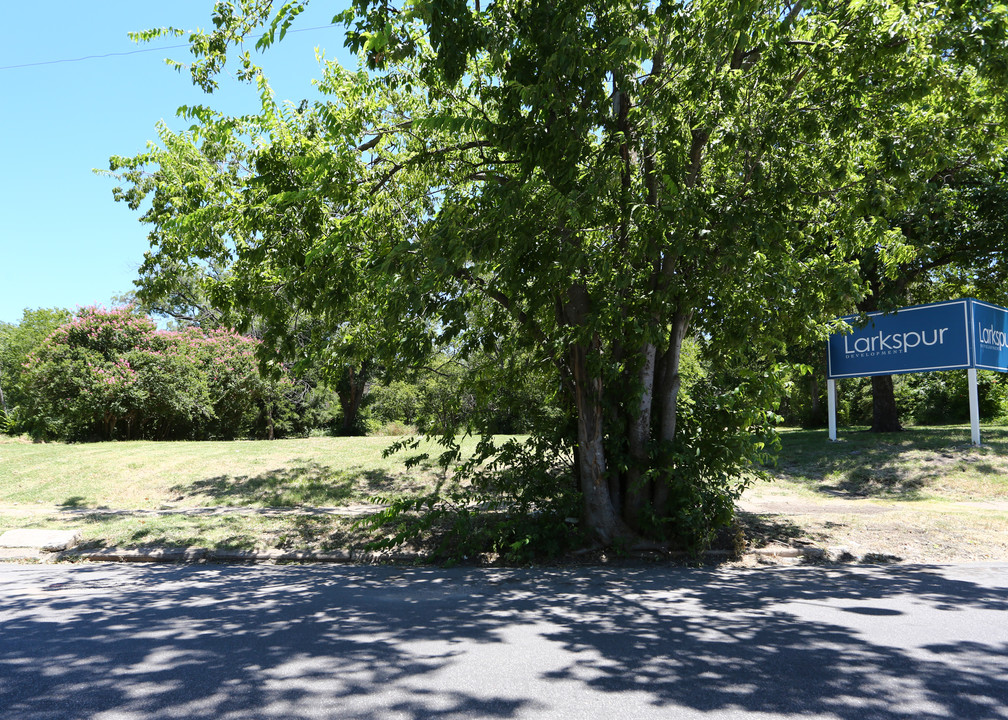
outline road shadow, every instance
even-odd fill
[[[778,568],[755,570],[686,570],[657,566],[613,568],[598,567],[498,570],[371,567],[308,568],[95,566],[80,568],[23,568],[0,575],[0,716],[3,720],[106,716],[152,718],[372,718],[741,717],[748,714],[894,719],[998,718],[1008,716],[1008,645],[1002,621],[1008,608],[1008,594],[992,569],[962,570],[953,576],[939,568]],[[910,633],[923,624],[927,629],[916,645]]]

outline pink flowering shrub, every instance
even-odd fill
[[[66,439],[115,438],[195,439],[249,436],[272,426],[274,409],[283,404],[284,381],[268,380],[261,375],[256,359],[257,341],[229,331],[187,330],[180,332],[158,330],[152,321],[127,307],[108,309],[92,307],[81,309],[72,319],[52,333],[26,360],[25,375],[32,423],[35,434]]]

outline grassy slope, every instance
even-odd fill
[[[828,442],[826,431],[788,429],[781,433],[782,446],[777,466],[771,469],[777,490],[812,496],[851,498],[870,498],[901,501],[973,501],[1008,500],[1008,427],[982,427],[981,432],[982,447],[972,447],[968,427],[916,427],[902,433],[873,434],[863,430],[840,433],[836,443]]]
[[[404,459],[420,451],[435,457],[440,450],[434,443],[425,443],[416,451],[381,457],[395,437],[323,438],[238,442],[126,442],[83,444],[37,444],[0,436],[0,530],[25,527],[82,530],[85,546],[139,547],[151,545],[220,548],[329,549],[362,543],[366,539],[349,518],[324,515],[227,515],[143,514],[143,510],[197,507],[252,507],[333,506],[365,502],[376,494],[418,493],[432,487],[443,475],[432,459],[407,470]],[[116,516],[87,513],[94,508],[140,511]]]
[[[381,457],[392,438],[318,438],[264,442],[36,444],[0,437],[0,530],[17,527],[82,528],[86,543],[93,546],[133,546],[156,545],[243,548],[326,549],[362,543],[364,536],[348,519],[325,515],[152,515],[139,512],[110,517],[86,512],[90,508],[150,509],[201,506],[274,507],[339,505],[365,501],[376,493],[415,493],[431,486],[440,475],[431,461],[407,471],[403,456]],[[783,430],[779,463],[769,470],[773,483],[756,482],[746,495],[772,504],[781,500],[806,506],[795,511],[777,508],[746,513],[747,525],[767,542],[812,542],[820,545],[853,544],[916,560],[991,558],[967,546],[1008,548],[1008,427],[982,427],[983,448],[970,446],[968,427],[925,427],[887,436],[847,430],[837,443],[829,443],[825,431]],[[842,509],[826,505],[847,502]],[[977,509],[973,504],[997,506]]]
[[[386,437],[316,438],[274,441],[204,442],[125,442],[82,444],[36,444],[0,438],[0,505],[33,504],[80,508],[106,507],[132,509],[184,506],[247,506],[282,507],[301,505],[328,506],[361,502],[378,493],[416,492],[432,485],[440,475],[432,460],[408,471],[404,467],[405,452],[383,459],[382,452],[394,440]],[[432,442],[420,448],[435,456],[439,449]]]
[[[972,447],[968,427],[914,427],[903,433],[873,434],[861,429],[841,432],[837,443],[828,442],[826,431],[784,430],[781,434],[782,448],[777,466],[768,469],[773,482],[755,482],[742,498],[740,518],[753,546],[778,544],[844,547],[856,555],[868,553],[917,563],[1008,559],[1008,427],[981,427],[982,447]]]

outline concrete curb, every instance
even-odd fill
[[[386,564],[415,565],[430,562],[429,558],[421,554],[401,553],[392,554],[357,551],[312,552],[213,550],[194,548],[173,548],[77,550],[54,552],[41,551],[36,548],[10,549],[0,549],[0,562],[44,562],[147,563],[180,564],[216,563],[223,564],[330,564],[363,565]],[[820,548],[759,548],[747,552],[736,560],[743,561],[749,558],[761,563],[784,561],[835,563],[894,563],[902,560],[898,557],[868,552],[862,556]],[[622,559],[646,560],[688,561],[692,559],[688,552],[663,553],[660,558],[653,553],[631,553]],[[724,561],[730,559],[728,551],[711,551],[700,556],[699,561]],[[600,560],[601,564],[609,564],[610,558]]]
[[[304,507],[300,506],[284,507],[213,506],[203,507],[165,507],[153,509],[75,508],[52,507],[51,510],[70,517],[96,516],[101,517],[160,517],[174,515],[181,515],[203,517],[213,517],[230,515],[276,517],[289,516],[321,516],[330,515],[342,517],[359,517],[373,514],[387,508],[387,505],[379,504],[359,503],[354,505],[339,506]]]
[[[276,564],[290,563],[335,564],[376,564],[385,563],[414,565],[429,562],[430,558],[420,553],[400,552],[377,552],[341,549],[323,552],[313,551],[212,549],[193,547],[162,547],[82,549],[73,548],[80,538],[79,531],[18,530],[5,532],[0,538],[0,561],[30,561],[43,562],[64,561],[160,563],[190,564],[195,563]],[[774,545],[766,547],[750,549],[737,559],[727,550],[710,550],[698,558],[686,552],[665,550],[659,547],[642,546],[610,556],[608,551],[596,556],[590,548],[574,552],[573,557],[583,557],[603,563],[628,559],[643,561],[713,562],[734,559],[769,563],[781,561],[886,563],[900,561],[897,557],[868,553],[860,557],[843,547],[800,547]]]
[[[793,559],[811,562],[838,563],[858,563],[887,564],[901,561],[900,557],[881,553],[869,552],[859,555],[844,546],[828,547],[806,547],[773,546],[769,547],[752,549],[745,554],[762,560]]]
[[[796,558],[823,559],[828,555],[828,551],[822,548],[810,547],[772,546],[750,550],[745,554],[765,558]]]
[[[37,548],[10,548],[0,547],[0,562],[14,562],[37,561],[46,559],[43,555],[42,551]],[[47,557],[53,557],[50,553]]]

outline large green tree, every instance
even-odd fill
[[[305,265],[312,243],[329,234],[338,221],[330,198],[304,192],[298,158],[321,146],[316,113],[273,106],[267,86],[263,85],[264,106],[271,110],[262,117],[228,120],[211,116],[201,107],[189,112],[207,121],[199,131],[177,134],[159,125],[161,145],[136,158],[112,160],[114,168],[125,171],[131,182],[129,189],[117,189],[117,197],[137,209],[144,198],[151,202],[142,219],[151,225],[150,239],[152,247],[139,271],[137,296],[150,311],[171,316],[181,324],[207,328],[238,327],[242,332],[263,340],[262,357],[267,364],[286,364],[307,384],[334,388],[342,410],[341,434],[360,433],[360,411],[364,393],[376,367],[373,329],[380,292],[360,282],[351,290],[356,302],[336,313],[313,297],[313,287],[297,282],[291,270]],[[297,212],[277,212],[273,196],[300,199]],[[349,258],[344,277],[362,278]]]
[[[181,154],[169,143],[137,158],[112,160],[139,198],[153,190],[154,261],[231,253],[235,297],[264,311],[284,303],[337,319],[366,306],[377,319],[371,327],[388,357],[408,361],[439,343],[463,355],[506,336],[508,347],[554,365],[562,379],[570,420],[564,442],[572,449],[584,527],[601,543],[632,536],[701,537],[729,518],[747,466],[759,453],[777,385],[777,360],[789,340],[822,334],[825,319],[862,297],[863,285],[851,258],[867,246],[892,263],[906,252],[900,233],[871,209],[881,187],[891,205],[912,203],[922,182],[949,162],[939,134],[953,123],[979,127],[994,117],[1005,78],[1005,8],[988,3],[791,2],[627,2],[611,0],[374,3],[358,0],[341,17],[371,74],[326,65],[319,87],[326,94],[310,114],[316,133],[288,133],[293,111],[278,108],[247,54],[241,70],[264,88],[263,113],[244,121],[191,109],[198,126],[182,140],[194,149]],[[270,3],[249,1],[216,4],[213,32],[191,35],[193,80],[211,90],[232,41],[264,25],[261,47],[283,34],[305,3],[290,3],[272,17]],[[198,156],[217,165],[157,198],[162,180],[145,187],[142,172],[199,166]],[[688,335],[696,336],[708,373],[685,397],[679,358]],[[229,143],[254,147],[250,166],[229,165]],[[215,183],[225,167],[242,182]]]
[[[876,247],[862,248],[857,255],[858,268],[865,283],[865,296],[856,304],[859,312],[891,311],[911,303],[945,300],[972,294],[996,303],[1004,294],[1002,289],[1008,267],[1005,262],[1005,232],[1008,227],[1008,182],[1004,175],[1008,142],[1008,124],[992,112],[985,123],[943,131],[947,159],[937,173],[927,178],[915,201],[908,207],[901,203],[888,215],[891,226],[900,231],[905,248],[899,257],[884,258]],[[891,376],[873,376],[871,380],[873,401],[872,430],[878,432],[898,431],[902,429]],[[879,210],[887,215],[887,201],[881,200]],[[981,85],[975,91],[982,92],[987,89]]]

